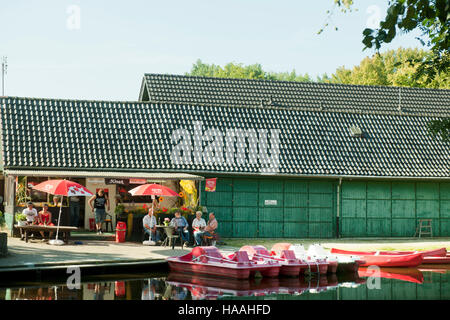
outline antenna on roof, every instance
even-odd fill
[[[7,72],[7,58],[8,57],[4,56],[2,58],[2,96],[6,95],[5,94],[4,85],[4,81],[5,75]]]

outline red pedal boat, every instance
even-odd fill
[[[373,253],[365,254],[367,252],[349,251],[332,248],[331,252],[335,254],[352,255],[358,255],[363,259],[365,263],[360,266],[369,266],[373,265],[381,267],[416,267],[423,263],[423,257],[422,253],[405,254],[389,255],[385,255]]]
[[[261,272],[262,276],[277,276],[280,268],[279,263],[257,263],[248,259],[247,253],[243,251],[239,251],[227,258],[222,255],[216,247],[211,246],[209,247],[199,247],[193,248],[191,252],[185,255],[177,257],[170,257],[166,258],[170,268],[172,271],[198,274],[211,275],[239,279],[247,279],[257,271]]]
[[[241,247],[239,251],[243,251],[248,253],[250,260],[256,261],[273,261],[277,262],[281,265],[279,273],[285,276],[298,277],[304,270],[308,269],[308,264],[296,258],[294,252],[290,250],[283,250],[278,257],[271,255],[265,247],[257,245],[259,246],[245,246]]]
[[[283,250],[289,250],[294,252],[296,258],[302,261],[307,263],[308,265],[307,273],[324,275],[328,273],[330,263],[325,259],[316,258],[309,256],[302,245],[294,245],[290,243],[277,243],[273,245],[271,250],[273,253],[278,254]],[[333,270],[336,272],[336,269]]]

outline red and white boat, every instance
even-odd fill
[[[294,245],[290,243],[275,243],[271,249],[271,253],[274,255],[279,254],[284,250],[288,250],[293,251],[296,258],[308,264],[308,269],[306,269],[306,273],[316,273],[324,275],[324,274],[336,272],[337,265],[337,261],[333,261],[327,261],[326,257],[317,257],[309,255],[301,244],[296,244]],[[332,263],[330,268],[330,262]]]
[[[341,254],[365,255],[404,255],[411,254],[420,253],[425,257],[446,257],[447,255],[447,251],[445,247],[437,249],[422,251],[355,251],[345,250],[334,248],[330,249],[332,253]]]
[[[209,247],[199,247],[193,248],[191,252],[185,255],[177,257],[171,257],[165,258],[171,270],[178,272],[200,274],[218,276],[239,279],[246,279],[253,275],[258,271],[264,276],[278,276],[280,265],[276,262],[267,262],[263,261],[258,263],[249,260],[247,253],[244,251],[237,251],[228,258],[223,256],[216,247],[211,246]]]
[[[450,264],[450,256],[447,251],[445,247],[442,248],[422,251],[352,251],[333,248],[332,251],[333,253],[342,254],[368,255],[403,255],[421,253],[423,257],[423,261],[422,264]]]
[[[423,257],[422,253],[402,254],[382,254],[369,252],[349,251],[338,249],[332,248],[331,253],[343,255],[356,255],[360,256],[365,263],[361,264],[361,266],[369,266],[373,265],[381,267],[416,267],[423,263]]]
[[[297,277],[307,269],[308,269],[308,264],[296,258],[294,252],[290,250],[282,250],[278,256],[271,255],[265,247],[260,245],[256,246],[245,246],[241,247],[239,251],[243,251],[247,252],[250,260],[258,262],[261,261],[276,261],[281,265],[279,273],[285,276]]]

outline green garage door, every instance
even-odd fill
[[[343,181],[342,188],[340,230],[340,236],[345,237],[410,237],[414,236],[419,219],[432,219],[433,236],[450,236],[450,217],[450,183],[424,182],[377,182],[355,181]]]
[[[329,181],[317,181],[282,179],[252,179],[240,178],[226,179],[218,178],[216,192],[202,192],[202,204],[207,206],[209,212],[216,211],[219,225],[224,224],[223,231],[219,230],[224,237],[250,237],[273,238],[283,237],[290,238],[329,238],[335,236],[336,188],[336,183]]]

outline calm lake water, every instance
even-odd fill
[[[82,277],[79,289],[67,287],[66,279],[59,279],[48,282],[4,283],[0,284],[0,300],[167,300],[240,299],[303,300],[319,299],[328,300],[352,300],[356,299],[367,300],[381,299],[396,300],[421,300],[425,299],[440,300],[450,300],[450,266],[445,267],[441,269],[422,269],[400,268],[381,269],[377,276],[372,276],[371,270],[361,268],[357,274],[333,275],[320,277],[280,278],[261,278],[246,280],[239,280],[212,278],[174,273],[132,274],[122,274]]]

